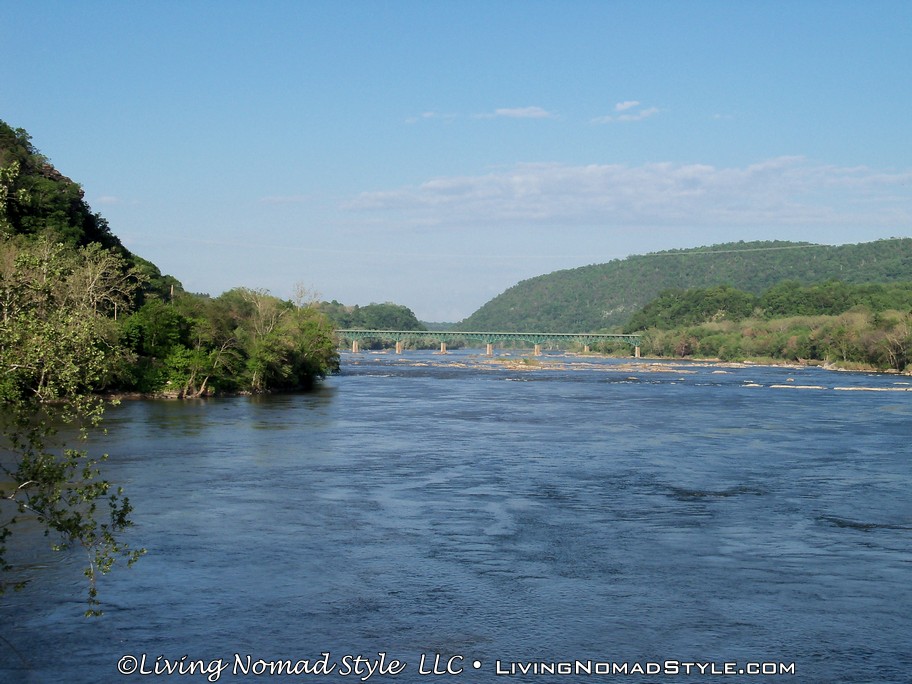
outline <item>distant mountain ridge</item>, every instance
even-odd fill
[[[806,284],[834,279],[852,283],[912,281],[912,238],[892,238],[872,242],[834,246],[802,242],[774,241],[734,242],[690,249],[671,250],[627,257],[622,260],[559,271],[522,281],[491,300],[454,328],[461,330],[512,330],[554,332],[596,331],[621,326],[638,310],[666,289],[682,289],[726,284],[757,294],[783,280],[793,280]]]

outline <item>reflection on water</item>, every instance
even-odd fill
[[[814,370],[630,364],[609,360],[549,358],[530,371],[469,356],[469,354],[345,355],[342,372],[314,394],[185,402],[130,401],[107,413],[108,438],[94,445],[112,453],[106,473],[124,484],[136,509],[130,541],[150,551],[132,570],[120,569],[103,579],[104,619],[85,621],[78,553],[34,571],[27,592],[3,597],[3,635],[23,656],[0,644],[0,680],[20,682],[121,682],[116,665],[123,655],[229,661],[238,653],[258,659],[318,659],[324,651],[339,665],[329,676],[222,676],[221,681],[360,681],[342,670],[343,655],[398,657],[409,664],[397,676],[374,674],[371,682],[426,682],[419,672],[420,655],[463,656],[466,673],[448,680],[474,682],[499,680],[495,664],[583,660],[619,662],[795,662],[795,676],[743,678],[752,681],[906,681],[911,670],[908,636],[912,631],[912,512],[908,439],[912,417],[912,393],[894,392],[902,378]],[[698,681],[703,676],[622,676],[623,681]],[[554,681],[546,676],[516,675],[518,681]],[[201,674],[170,678],[206,681]]]

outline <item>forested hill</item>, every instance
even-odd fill
[[[691,249],[673,250],[634,256],[601,264],[559,271],[520,282],[487,303],[456,327],[462,330],[518,330],[551,332],[570,331],[595,331],[622,325],[638,310],[667,288],[684,289],[726,284],[757,295],[782,280],[795,280],[806,284],[834,279],[852,283],[912,281],[912,238],[897,238],[866,243],[836,246],[780,241],[729,243]]]
[[[96,243],[107,249],[115,248],[125,257],[129,254],[116,236],[112,234],[105,219],[92,211],[84,199],[84,193],[79,185],[58,171],[32,144],[30,136],[24,129],[15,129],[0,120],[0,209],[6,230],[12,234],[31,235],[53,232],[57,239],[80,247]]]
[[[70,247],[84,247],[95,245],[118,254],[144,278],[146,292],[163,294],[181,286],[173,276],[162,275],[157,266],[126,249],[117,236],[112,233],[105,218],[94,212],[84,198],[84,193],[80,185],[58,171],[32,143],[30,135],[23,128],[14,128],[0,119],[0,237],[21,236],[27,239],[48,236]]]

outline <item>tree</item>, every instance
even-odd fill
[[[749,316],[756,306],[756,296],[725,285],[720,285],[707,288],[695,288],[687,290],[665,290],[655,299],[633,315],[625,328],[628,333],[651,328],[668,329],[681,326],[721,320],[739,321]]]
[[[301,306],[274,297],[266,291],[238,288],[222,295],[226,300],[234,302],[237,320],[235,335],[246,358],[247,377],[246,384],[249,390],[256,393],[264,391],[309,388],[317,377],[322,377],[338,368],[338,357],[333,336],[333,327],[328,318],[312,303]]]
[[[0,169],[5,167],[6,173],[0,172],[0,211],[3,215],[0,224],[5,234],[38,235],[52,230],[56,238],[72,246],[87,246],[96,242],[106,249],[114,249],[124,256],[130,256],[117,237],[112,234],[106,220],[92,211],[85,201],[82,187],[62,174],[32,145],[30,136],[22,129],[14,129],[0,120]]]
[[[903,372],[912,361],[912,314],[908,313],[890,312],[892,315],[885,316],[881,323],[883,335],[880,345],[889,367],[896,371]]]
[[[370,329],[405,330],[424,330],[424,326],[419,322],[415,315],[408,307],[387,302],[382,304],[372,303],[359,309],[359,327]]]
[[[139,282],[125,275],[118,255],[93,249],[78,251],[45,238],[29,244],[11,239],[0,241],[0,416],[5,456],[0,464],[0,569],[12,570],[6,559],[6,542],[22,520],[32,518],[42,525],[47,536],[54,535],[53,549],[81,546],[87,554],[86,576],[89,582],[87,615],[99,614],[96,583],[98,574],[107,572],[118,557],[132,564],[143,551],[132,549],[117,536],[130,525],[131,505],[120,489],[100,477],[99,465],[105,457],[93,457],[87,451],[74,449],[56,439],[58,425],[71,426],[82,440],[100,422],[104,402],[91,391],[109,378],[121,352],[106,309],[126,305]],[[107,502],[106,522],[98,506]],[[0,582],[0,592],[6,588],[6,582]]]
[[[422,330],[426,329],[408,307],[388,302],[380,304],[372,303],[363,307],[356,305],[347,307],[334,300],[330,302],[323,302],[318,304],[310,303],[325,314],[339,328],[383,329],[388,330]]]

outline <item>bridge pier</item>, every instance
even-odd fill
[[[494,355],[494,346],[499,343],[518,344],[524,348],[529,344],[534,344],[534,356],[542,356],[542,344],[549,344],[553,348],[562,348],[569,344],[583,346],[585,353],[590,353],[592,345],[602,340],[623,341],[635,346],[634,351],[636,358],[640,357],[640,336],[633,334],[589,333],[537,333],[505,332],[493,333],[488,331],[462,332],[380,330],[352,329],[338,329],[339,344],[346,344],[350,342],[352,353],[361,352],[360,343],[363,339],[378,340],[386,344],[395,342],[396,355],[404,353],[406,343],[411,341],[424,342],[440,342],[440,354],[447,354],[447,342],[451,340],[462,343],[480,343],[485,345],[485,354],[490,357]]]

